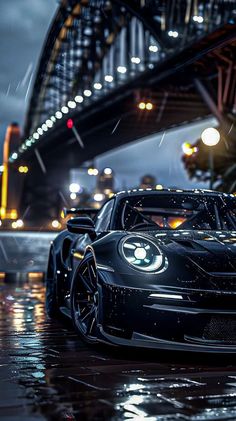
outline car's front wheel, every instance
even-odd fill
[[[89,343],[97,343],[97,337],[98,305],[99,297],[97,285],[97,274],[96,265],[92,254],[88,254],[81,263],[76,271],[72,281],[71,292],[71,313],[74,326],[80,337]]]

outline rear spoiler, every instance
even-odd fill
[[[69,215],[75,215],[79,216],[82,215],[86,215],[92,218],[96,216],[100,209],[88,208],[73,208],[69,209],[67,208],[63,208],[63,213],[65,218],[66,217]]]

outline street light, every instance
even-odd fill
[[[218,130],[216,129],[211,127],[204,130],[201,135],[202,142],[207,146],[209,146],[209,160],[210,180],[210,189],[211,191],[213,187],[214,177],[214,164],[213,155],[211,147],[216,145],[219,143],[220,139],[220,134]]]
[[[77,183],[71,183],[69,187],[70,194],[71,193],[79,193],[80,189],[81,191],[81,186]]]
[[[23,228],[24,224],[23,220],[19,219],[16,221],[16,223],[18,228]]]
[[[98,174],[98,169],[93,167],[89,167],[87,171],[88,173],[88,175],[95,176],[99,175]]]
[[[108,167],[106,167],[106,169],[105,167],[103,171],[105,175],[111,175],[112,173],[112,169]]]
[[[141,102],[138,104],[138,108],[141,110],[144,110],[146,106],[145,102]]]
[[[57,220],[53,220],[51,223],[52,228],[56,229],[60,229],[61,227],[61,223]]]
[[[214,146],[219,143],[220,139],[220,134],[218,130],[214,128],[208,128],[204,130],[201,135],[201,138],[204,144],[208,146]]]
[[[145,106],[148,111],[152,110],[153,108],[153,104],[150,102],[148,102],[148,104],[147,102]]]
[[[189,157],[193,155],[193,154],[198,152],[198,148],[196,146],[192,146],[190,143],[186,142],[182,144],[182,150],[184,154],[184,155],[189,156]]]
[[[104,196],[105,197],[103,193],[95,193],[94,195],[94,199],[96,202],[100,202],[104,200]]]

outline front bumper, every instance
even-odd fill
[[[144,348],[164,350],[177,351],[204,352],[202,353],[236,353],[236,346],[232,345],[208,344],[202,344],[182,342],[178,342],[167,340],[163,340],[159,338],[148,337],[147,335],[143,335],[136,332],[133,332],[131,339],[128,339],[116,337],[105,332],[101,326],[100,331],[101,336],[100,340],[101,342],[118,346],[122,346]]]
[[[116,345],[134,346],[148,348],[213,352],[221,352],[236,353],[236,294],[232,292],[193,290],[167,288],[160,290],[165,298],[159,298],[153,297],[154,291],[123,287],[107,284],[102,284],[102,301],[100,323],[99,322],[101,340]],[[175,297],[183,297],[175,300]],[[166,298],[169,294],[171,299]]]

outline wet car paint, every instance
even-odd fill
[[[46,317],[44,308],[45,288],[41,281],[35,278],[31,281],[20,282],[13,284],[1,283],[0,296],[0,419],[12,421],[17,420],[112,420],[116,421],[125,419],[166,421],[173,420],[216,420],[221,419],[236,420],[236,369],[235,356],[212,356],[171,352],[146,351],[111,349],[104,347],[90,347],[80,341],[69,325],[62,321],[52,321]]]

